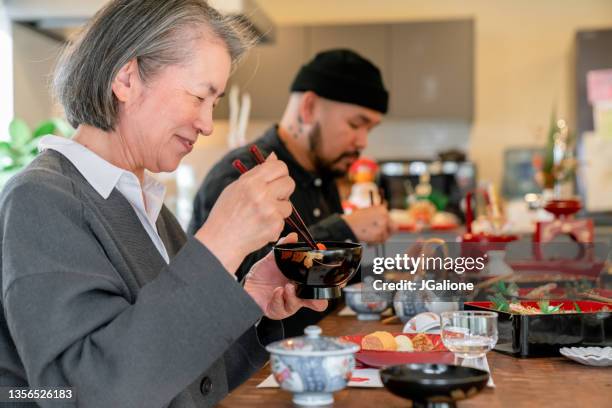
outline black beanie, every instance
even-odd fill
[[[382,113],[386,113],[388,109],[388,93],[384,86],[380,70],[372,63],[355,52],[347,49],[334,49],[318,53],[313,60],[302,66],[291,86],[291,92],[298,92],[311,91],[326,99],[353,104],[369,108]]]

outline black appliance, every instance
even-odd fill
[[[463,220],[464,216],[461,206],[461,201],[468,191],[475,189],[476,185],[476,165],[468,161],[412,160],[400,159],[402,160],[389,160],[379,161],[380,168],[378,182],[384,192],[385,198],[391,208],[403,209],[407,207],[408,197],[411,188],[416,188],[422,174],[429,173],[432,190],[445,195],[448,199],[448,204],[444,210],[455,214]]]

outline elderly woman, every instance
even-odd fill
[[[187,237],[163,203],[164,188],[146,172],[172,172],[191,149],[199,136],[212,133],[212,110],[224,91],[231,66],[247,47],[244,32],[201,0],[114,0],[98,13],[79,39],[67,48],[56,73],[56,91],[69,119],[78,131],[72,141],[49,135],[41,141],[41,155],[7,185],[0,199],[2,270],[2,297],[0,319],[0,386],[45,387],[73,387],[78,407],[211,407],[262,364],[266,357],[262,344],[278,336],[278,321],[304,306],[319,310],[326,308],[325,301],[301,301],[269,256],[255,265],[242,285],[232,276],[246,255],[278,237],[291,210],[288,198],[295,187],[284,164],[272,157],[228,186],[221,194],[207,222],[191,237]],[[58,406],[58,400],[39,400],[41,406]]]

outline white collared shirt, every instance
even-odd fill
[[[169,264],[169,257],[164,244],[156,229],[156,222],[162,207],[166,189],[164,185],[145,172],[143,187],[135,174],[115,166],[82,145],[70,139],[47,134],[40,141],[38,147],[39,151],[50,149],[57,151],[67,158],[78,170],[88,182],[104,199],[108,199],[114,187],[122,194],[132,206],[145,230],[165,261]]]

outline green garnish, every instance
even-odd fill
[[[493,307],[497,310],[505,312],[509,312],[509,303],[507,299],[502,295],[500,293],[496,293],[496,294],[492,296],[488,296],[488,299],[493,303]]]
[[[562,303],[556,306],[550,306],[549,301],[550,300],[543,300],[538,302],[538,307],[539,305],[540,311],[544,314],[549,314],[558,312],[561,308],[563,304]]]
[[[496,292],[504,296],[513,297],[517,297],[519,292],[518,290],[518,286],[514,282],[510,282],[507,286],[505,282],[501,281],[495,285]]]

